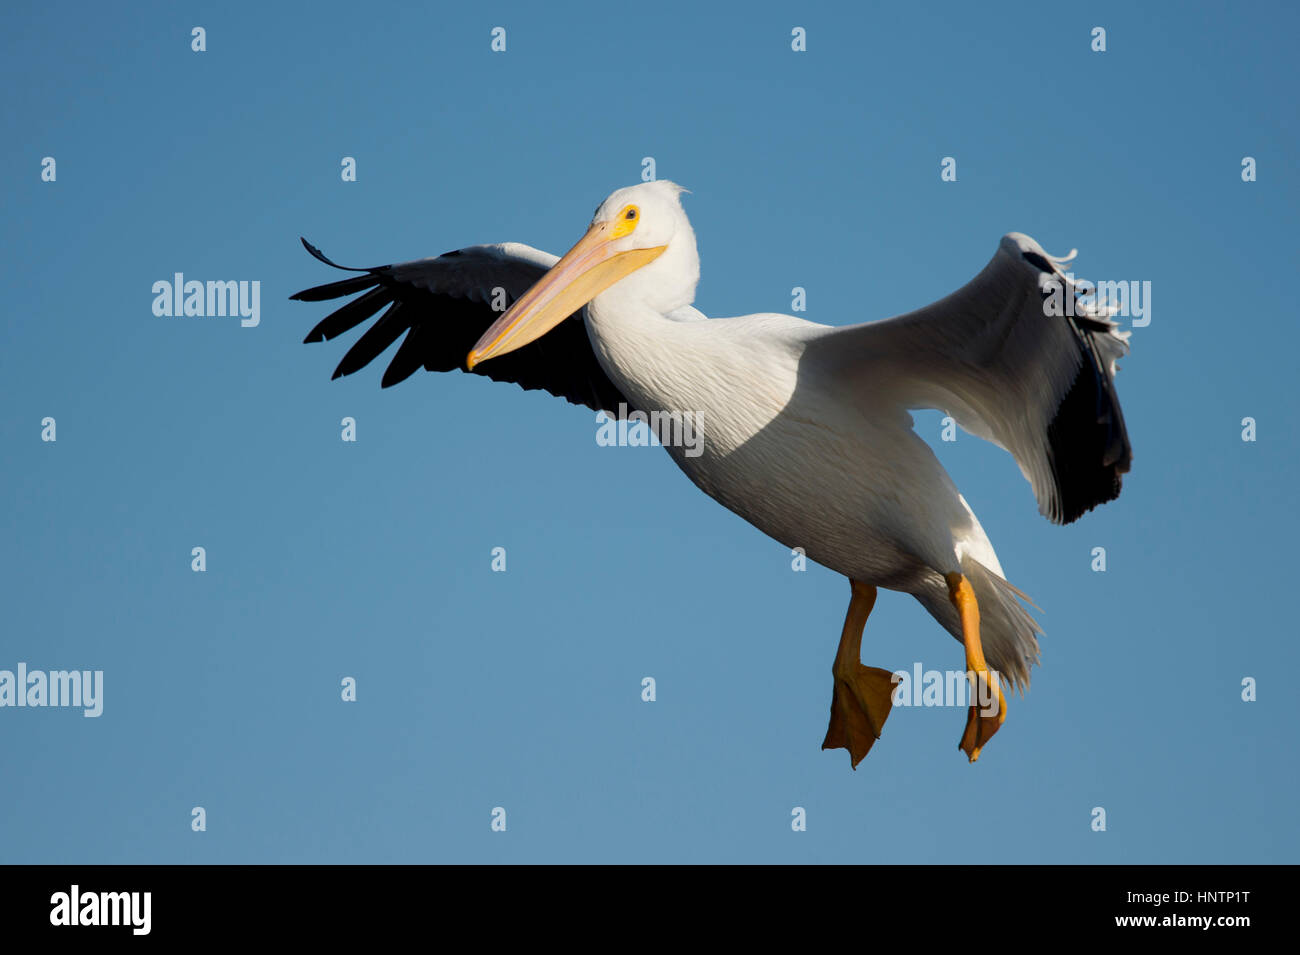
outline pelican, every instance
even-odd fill
[[[660,180],[618,189],[599,205],[584,236],[561,258],[518,243],[473,246],[397,265],[347,270],[301,240],[319,261],[357,275],[297,293],[292,299],[313,302],[362,293],[317,324],[304,341],[331,340],[386,309],[342,357],[333,377],[355,373],[404,336],[381,381],[388,388],[419,370],[470,372],[550,393],[611,414],[692,414],[703,430],[703,444],[692,452],[668,440],[665,450],[698,488],[776,540],[849,579],[851,597],[833,664],[830,718],[822,749],[846,748],[854,769],[879,737],[895,699],[892,673],[861,664],[861,639],[880,587],[912,595],[963,646],[972,695],[959,747],[972,763],[1006,719],[1006,689],[1024,691],[1039,657],[1038,626],[1020,601],[1030,599],[1009,582],[980,523],[928,445],[914,432],[910,409],[941,409],[967,431],[1010,451],[1031,486],[1041,515],[1064,524],[1118,496],[1132,452],[1114,384],[1117,359],[1128,352],[1128,335],[1061,270],[1070,257],[1053,257],[1029,236],[1010,232],[975,279],[938,302],[896,318],[846,326],[827,326],[780,313],[709,319],[692,307],[700,270],[696,239],[675,183]],[[1064,294],[1072,308],[1048,308]]]

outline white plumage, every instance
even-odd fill
[[[1103,307],[1078,302],[1060,264],[1027,235],[1006,235],[986,268],[963,288],[928,307],[885,321],[835,328],[776,313],[707,320],[691,306],[700,269],[695,239],[674,184],[656,181],[616,191],[599,207],[587,236],[562,260],[518,243],[480,247],[383,269],[297,296],[317,300],[369,288],[367,307],[327,318],[307,340],[332,337],[390,303],[386,327],[339,368],[353,372],[406,332],[394,367],[468,368],[612,411],[618,398],[639,411],[690,413],[704,441],[698,457],[669,446],[673,459],[698,487],[770,536],[853,580],[862,622],[878,586],[911,594],[982,663],[980,640],[992,670],[1023,688],[1039,655],[1035,624],[1008,583],[987,536],[932,451],[913,431],[909,408],[939,408],[965,429],[1010,451],[1033,488],[1041,514],[1062,523],[1115,496],[1132,457],[1112,378],[1128,344]],[[847,622],[827,745],[849,745],[855,764],[871,743],[833,743],[846,655],[857,657]],[[972,717],[962,744],[973,757],[996,728]],[[869,691],[853,691],[871,734],[884,724]],[[465,303],[480,303],[462,331],[452,331],[444,316]],[[1074,315],[1052,315],[1044,304],[1054,294],[1071,296]],[[502,316],[481,308],[502,287],[514,305]],[[964,619],[959,581],[968,581],[980,613]],[[469,339],[478,339],[467,361],[461,362]],[[576,338],[585,320],[586,350]]]

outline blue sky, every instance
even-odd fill
[[[329,1],[294,5],[8,5],[0,32],[6,317],[0,328],[1,668],[103,670],[104,715],[89,720],[73,709],[0,708],[0,862],[1297,862],[1293,541],[1297,539],[1294,263],[1297,220],[1296,9],[1292,4],[996,5],[658,4],[633,20],[620,4],[358,6]],[[973,277],[1009,230],[1028,232],[1055,254],[1077,247],[1079,275],[1153,283],[1151,324],[1135,331],[1118,383],[1136,455],[1120,499],[1064,529],[1045,522],[1011,458],[967,435],[941,444],[937,413],[916,418],[990,534],[1009,577],[1044,609],[1043,666],[975,767],[958,753],[962,709],[898,709],[857,773],[843,751],[821,752],[847,582],[819,566],[794,574],[786,550],[699,493],[659,449],[597,447],[594,415],[548,396],[459,374],[418,376],[381,392],[379,367],[331,383],[346,343],[299,344],[326,309],[286,297],[334,277],[299,248],[300,233],[344,264],[380,264],[508,238],[564,252],[607,192],[638,180],[643,156],[685,187],[704,267],[696,305],[713,316],[789,310],[793,286],[807,288],[809,319],[837,325],[889,316],[938,299]],[[961,668],[961,649],[910,597],[884,592],[865,632],[864,662],[889,668]],[[261,320],[155,317],[151,286],[175,274],[261,282]],[[341,157],[357,158],[358,182],[340,181]],[[958,181],[940,182],[942,157],[957,159]],[[340,441],[342,417],[357,419],[358,441]],[[192,547],[206,547],[207,572],[190,571]],[[1107,52],[1090,50],[1092,27],[1107,28]],[[191,27],[206,28],[207,52],[191,51]],[[807,52],[790,50],[792,27],[807,29]],[[489,568],[495,546],[507,547],[507,572]],[[506,27],[506,52],[489,50],[494,26]],[[657,680],[657,701],[641,702],[642,677]],[[345,676],[357,679],[357,702],[339,699]],[[1106,547],[1107,572],[1091,570],[1092,548]],[[791,831],[792,808],[807,810],[807,832]],[[507,809],[507,832],[489,829],[496,806]],[[1256,158],[1258,181],[1242,182],[1244,156]],[[57,442],[40,440],[45,417],[57,419]],[[1259,681],[1255,703],[1240,699],[1245,677]],[[190,830],[194,806],[206,809],[207,831]],[[1242,418],[1256,418],[1257,441],[1242,441]]]

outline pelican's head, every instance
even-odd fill
[[[585,236],[483,334],[466,359],[470,369],[480,362],[518,349],[542,336],[607,290],[629,295],[662,314],[691,303],[700,273],[694,234],[679,200],[684,188],[661,179],[616,190],[597,209]]]

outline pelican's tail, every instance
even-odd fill
[[[971,556],[962,558],[962,571],[974,590],[980,613],[980,633],[985,657],[990,668],[998,672],[1013,688],[1022,692],[1029,687],[1031,667],[1039,662],[1039,647],[1037,636],[1043,632],[1021,603],[1022,599],[1031,603],[1030,599],[1001,576]],[[942,575],[935,573],[926,577],[921,589],[913,595],[959,642],[963,639],[960,618],[949,597],[948,585]]]

